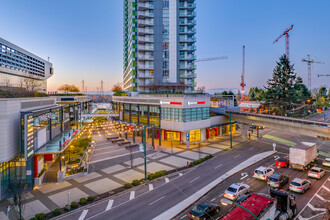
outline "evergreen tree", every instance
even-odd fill
[[[311,95],[310,91],[308,89],[304,83],[303,85],[303,81],[301,77],[297,77],[296,84],[295,82],[294,89],[296,90],[297,102],[301,104],[305,103],[305,102]]]
[[[273,78],[268,80],[267,83],[265,98],[266,98],[266,104],[276,108],[280,115],[285,115],[293,106],[293,104],[297,102],[296,92],[294,87],[296,79],[296,75],[294,72],[294,65],[291,65],[289,60],[287,59],[286,55],[282,55],[277,65],[273,71]]]

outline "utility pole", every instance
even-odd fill
[[[230,147],[232,150],[232,126],[231,113],[230,114]]]
[[[100,91],[100,95],[103,96],[103,85],[104,83],[102,79],[100,83],[101,84]]]
[[[147,183],[147,168],[146,153],[146,126],[143,126],[143,135],[144,139],[143,137],[144,151],[144,160],[145,176],[145,180]]]
[[[85,82],[86,81],[82,80],[82,87],[81,91],[84,92],[85,90]]]
[[[312,87],[311,86],[311,64],[314,63],[324,64],[324,62],[314,61],[316,60],[310,59],[310,55],[308,53],[307,58],[307,59],[302,58],[302,62],[307,62],[308,68],[308,87],[311,92]]]

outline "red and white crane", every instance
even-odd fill
[[[286,56],[289,61],[289,36],[288,32],[293,29],[293,25],[292,25],[282,33],[273,43],[273,44],[277,42],[282,36],[285,36],[286,50]]]
[[[241,98],[243,102],[245,99],[245,85],[246,87],[244,76],[245,78],[245,46],[243,46],[243,55],[242,68],[241,83],[240,82],[241,90]]]

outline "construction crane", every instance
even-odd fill
[[[319,74],[318,77],[323,76],[321,77],[326,76],[330,76],[330,74],[324,74],[326,75],[322,74]]]
[[[227,56],[224,56],[220,57],[211,57],[198,59],[194,62],[200,62],[211,61],[215,60],[228,59],[228,57]]]
[[[309,90],[313,89],[311,87],[311,64],[314,63],[324,64],[324,62],[314,61],[316,60],[310,59],[310,55],[308,53],[307,58],[307,59],[302,58],[302,62],[307,62],[308,68],[308,86]]]
[[[288,32],[293,29],[293,25],[292,25],[282,33],[273,43],[273,44],[277,42],[278,42],[279,39],[283,36],[285,36],[286,50],[286,56],[289,61],[289,36]]]
[[[243,46],[243,55],[242,68],[241,83],[240,82],[241,90],[241,94],[242,94],[241,96],[243,102],[245,99],[245,86],[246,86],[244,78],[245,74],[245,46]]]

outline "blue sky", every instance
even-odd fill
[[[197,63],[197,85],[209,88],[238,88],[242,69],[242,46],[246,45],[246,81],[247,87],[256,86],[263,86],[272,75],[272,71],[278,58],[285,52],[285,38],[280,39],[277,44],[271,44],[285,29],[294,24],[290,37],[290,57],[295,66],[297,74],[302,77],[307,85],[307,64],[301,62],[301,58],[305,58],[308,53],[315,59],[326,63],[312,65],[312,86],[330,85],[330,77],[317,78],[317,74],[330,74],[330,12],[330,0],[309,1],[303,0],[279,0],[275,1],[255,0],[196,0],[197,8],[197,58],[220,56],[228,56],[228,60],[222,60]],[[88,90],[96,90],[102,79],[105,83],[105,90],[110,89],[113,84],[122,81],[122,0],[29,0],[1,0],[0,27],[0,37],[5,39],[46,59],[48,55],[55,68],[55,74],[49,81],[49,90],[54,90],[64,83],[71,83],[81,86],[81,80],[86,80]]]

